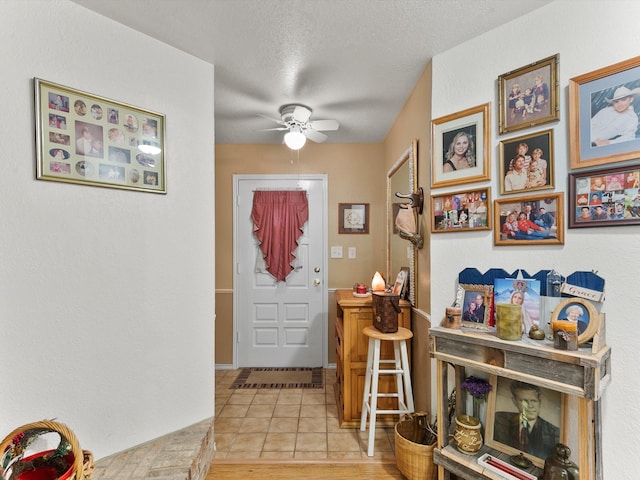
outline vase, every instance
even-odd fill
[[[481,425],[479,419],[468,415],[458,415],[455,420],[456,426],[454,436],[458,450],[465,454],[474,455],[479,451],[483,444],[483,439],[480,431]]]

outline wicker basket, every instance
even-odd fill
[[[77,437],[68,427],[55,421],[44,420],[21,426],[6,436],[0,445],[1,465],[1,478],[8,480],[90,480],[94,466],[93,454],[87,450],[81,450]],[[24,457],[25,443],[39,436],[54,432],[60,436],[60,442],[58,449],[39,452]],[[59,449],[64,448],[63,441],[68,443],[70,449],[66,454],[56,453]]]
[[[398,422],[395,427],[395,454],[397,466],[401,473],[409,480],[435,480],[437,475],[437,469],[433,462],[433,451],[436,444],[428,445],[418,444],[408,439],[414,436],[414,421],[410,419]]]
[[[401,313],[401,309],[399,305],[400,296],[387,292],[372,292],[373,306],[373,326],[380,331],[384,333],[394,333],[398,331],[398,314]]]

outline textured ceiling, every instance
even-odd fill
[[[77,3],[215,65],[215,101],[216,143],[281,143],[283,132],[261,131],[278,125],[257,114],[279,119],[278,110],[283,103],[302,103],[314,109],[311,120],[336,119],[341,125],[337,132],[328,132],[328,143],[355,142],[382,142],[389,129],[430,59],[435,55],[546,4],[552,0],[101,0],[71,0]]]

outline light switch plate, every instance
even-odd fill
[[[355,259],[356,257],[356,247],[349,247],[348,250],[348,258],[351,259]]]
[[[331,258],[343,258],[343,250],[342,246],[332,246],[331,249]]]

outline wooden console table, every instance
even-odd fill
[[[351,290],[336,290],[335,295],[337,303],[337,316],[335,324],[336,344],[336,369],[337,381],[335,391],[337,401],[339,422],[342,428],[348,428],[359,427],[362,407],[368,348],[368,338],[362,332],[365,327],[373,324],[373,309],[371,296],[364,298],[355,297]],[[410,329],[411,325],[411,304],[404,300],[400,301],[401,312],[398,317],[398,325]],[[392,375],[380,377],[379,392],[383,393],[396,392],[395,379]],[[383,409],[394,409],[398,400],[391,398],[380,398],[378,408]],[[386,359],[393,358],[392,342],[383,342],[381,357]],[[379,415],[377,421],[378,425],[394,425],[397,421],[397,416],[386,416]]]

